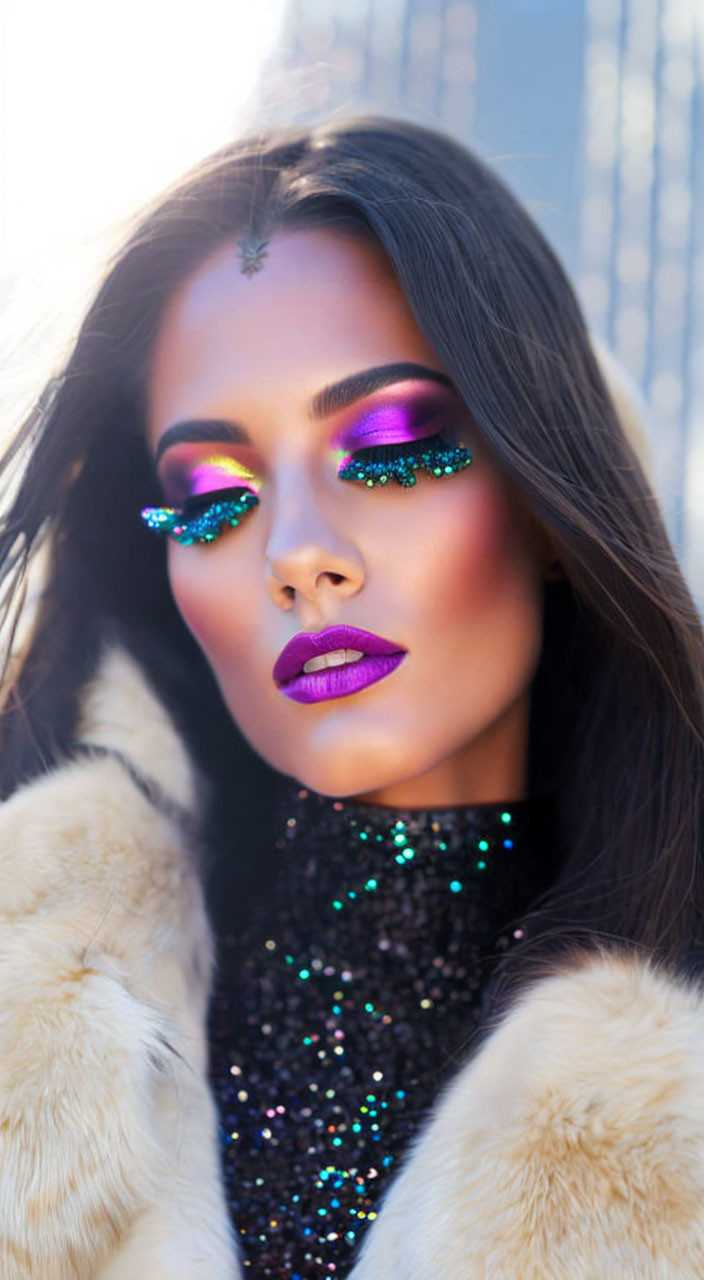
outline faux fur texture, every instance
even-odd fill
[[[535,981],[452,1084],[388,1196],[352,1280],[423,1280],[436,1275],[457,1280],[689,1280],[704,1277],[704,1002],[700,991],[685,987],[639,961],[604,954],[583,959],[569,971]]]
[[[81,740],[118,753],[152,784],[150,797],[117,755],[85,755],[20,790],[0,808],[0,1280],[239,1280],[240,1273],[220,1180],[214,1104],[207,1083],[205,1018],[213,968],[213,944],[199,877],[197,852],[184,833],[197,813],[198,783],[170,719],[129,657],[113,649],[86,695]],[[447,1089],[381,1208],[350,1280],[690,1280],[704,1277],[704,996],[700,989],[632,959],[604,952],[578,958],[559,973],[533,982]]]
[[[218,1280],[238,1274],[217,1162],[215,1107],[206,1084],[205,1014],[214,954],[195,858],[178,827],[144,796],[118,758],[100,756],[69,763],[18,791],[0,809],[0,1279],[13,1280]],[[176,804],[194,812],[197,782],[168,717],[127,655],[111,652],[87,697],[80,738],[127,754]]]

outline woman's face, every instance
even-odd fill
[[[158,463],[164,505],[179,509],[196,495],[244,488],[257,499],[236,526],[225,526],[213,542],[184,545],[170,536],[168,565],[171,588],[185,622],[205,653],[233,718],[253,748],[273,767],[324,794],[408,807],[516,800],[525,794],[530,687],[540,653],[543,568],[539,534],[497,468],[413,315],[383,252],[373,245],[329,228],[279,232],[270,239],[261,271],[245,274],[234,242],[218,249],[178,289],[163,312],[148,384],[148,435]],[[367,637],[333,636],[316,650],[335,650],[345,664],[284,683],[274,664],[291,638],[340,626],[360,628]],[[437,432],[465,466],[439,476],[417,469],[415,484],[399,484],[403,452],[438,449]],[[386,445],[386,483],[340,478],[353,453]],[[383,639],[395,657],[367,657],[368,632]],[[308,654],[293,655],[292,668],[299,672]]]

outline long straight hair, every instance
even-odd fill
[[[247,745],[225,711],[203,657],[187,633],[168,592],[164,548],[142,528],[137,512],[156,498],[155,476],[145,444],[145,390],[153,344],[163,308],[176,286],[218,245],[243,233],[257,240],[285,227],[324,225],[375,239],[389,258],[420,328],[436,351],[501,469],[553,543],[564,576],[546,585],[543,651],[532,694],[529,760],[529,794],[553,798],[557,874],[530,914],[524,953],[514,951],[516,976],[525,960],[538,963],[576,942],[628,945],[682,966],[697,964],[702,912],[702,818],[704,770],[704,636],[649,484],[618,419],[594,356],[577,301],[560,264],[533,222],[498,178],[460,144],[424,127],[372,117],[301,129],[273,131],[221,148],[149,206],[110,265],[62,373],[49,383],[5,459],[6,476],[23,466],[23,478],[0,528],[0,568],[9,601],[16,599],[34,554],[48,538],[51,568],[31,643],[4,705],[0,784],[5,795],[70,750],[80,689],[91,674],[106,631],[117,633],[140,657],[166,697],[213,785],[214,831],[236,831],[243,879],[272,835],[266,822],[274,773]],[[231,778],[240,785],[232,808]]]

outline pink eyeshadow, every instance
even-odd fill
[[[375,404],[355,417],[351,423],[339,432],[335,442],[338,448],[352,452],[359,449],[408,442],[426,437],[440,429],[443,421],[450,417],[456,418],[458,413],[457,397],[451,392],[439,394],[437,388],[416,387],[400,397],[397,387],[393,396]]]
[[[239,483],[251,487],[256,478],[251,470],[227,456],[208,459],[191,469],[188,474],[188,496],[194,496]]]
[[[244,463],[224,453],[213,453],[204,457],[198,454],[192,446],[186,446],[185,450],[174,451],[174,455],[162,471],[162,482],[167,501],[177,506],[189,498],[228,488],[242,487],[257,493],[259,486],[259,476]]]

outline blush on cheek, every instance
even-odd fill
[[[454,625],[463,647],[469,642],[477,669],[487,672],[487,690],[491,687],[504,698],[512,700],[534,673],[542,642],[542,597],[539,574],[525,522],[499,486],[476,486],[470,501],[451,523],[457,532],[454,558],[448,558],[449,575],[445,581],[453,586],[437,602],[438,610]],[[464,584],[461,592],[455,588],[458,582]]]
[[[168,574],[172,595],[183,621],[204,653],[209,662],[214,662],[228,632],[233,602],[231,593],[223,592],[219,574],[216,579],[211,567],[203,563],[205,556],[189,554],[191,548],[169,548]]]
[[[459,570],[465,583],[476,591],[496,589],[504,577],[513,578],[526,568],[525,533],[504,495],[496,487],[488,486],[476,489],[454,527],[462,532],[454,560],[460,560]]]

